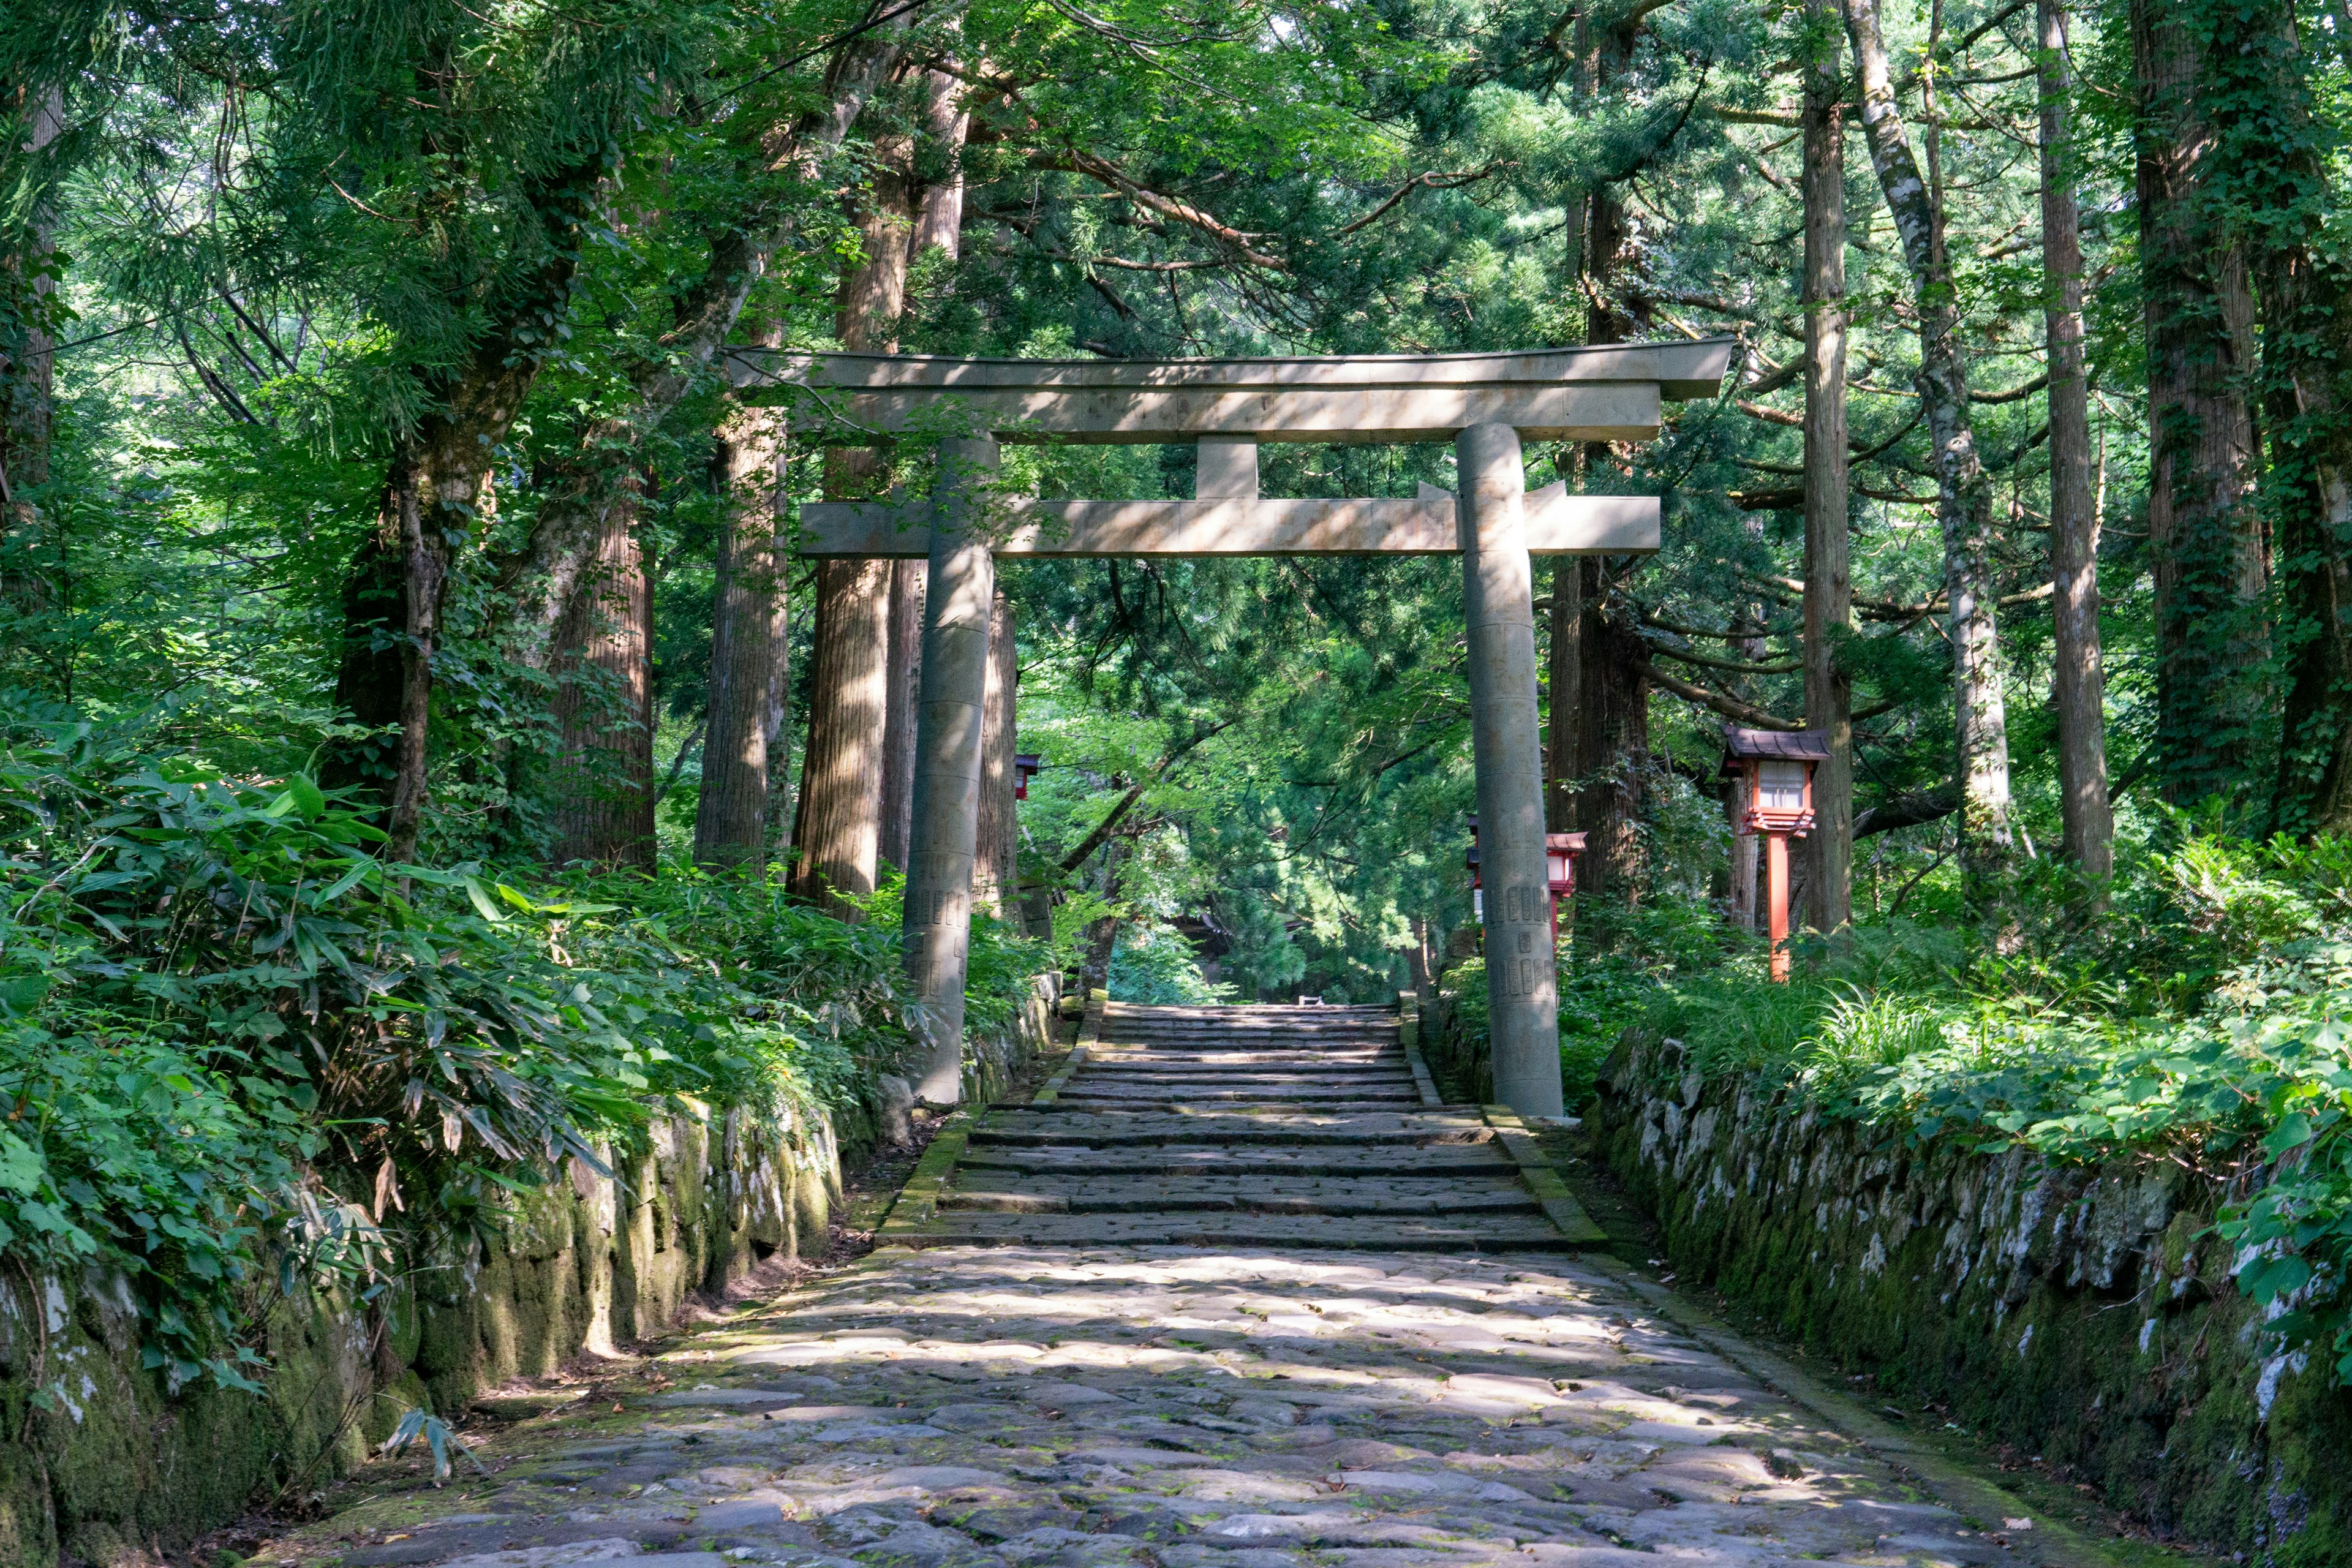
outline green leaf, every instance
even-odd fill
[[[46,1163],[40,1152],[11,1131],[0,1128],[0,1187],[21,1193],[32,1193],[39,1190],[47,1175]]]
[[[293,798],[296,808],[306,821],[317,817],[326,810],[328,802],[319,785],[306,774],[298,773],[290,777],[289,793]]]
[[[2298,1111],[2288,1115],[2263,1142],[2263,1150],[2274,1161],[2308,1142],[2314,1133],[2312,1121],[2306,1114]]]
[[[473,908],[483,919],[494,924],[503,924],[509,916],[500,910],[478,878],[469,875],[463,878],[463,885]]]

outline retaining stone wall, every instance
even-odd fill
[[[601,1353],[674,1324],[691,1297],[737,1282],[762,1259],[823,1251],[846,1157],[853,1164],[876,1144],[883,1107],[863,1106],[769,1133],[739,1110],[656,1121],[644,1153],[615,1163],[615,1177],[558,1184],[513,1202],[495,1238],[406,1262],[406,1273],[373,1301],[358,1305],[304,1289],[268,1306],[256,1344],[272,1367],[261,1395],[200,1388],[171,1393],[157,1373],[142,1368],[138,1314],[126,1280],[94,1271],[78,1279],[0,1273],[0,1568],[47,1568],[62,1560],[114,1567],[152,1560],[285,1491],[298,1496],[356,1468],[411,1409],[459,1412],[480,1392],[515,1376],[551,1373],[581,1352]],[[996,1037],[973,1041],[972,1098],[991,1100],[1050,1041],[1059,977],[1039,977],[1022,1017]]]
[[[1662,1227],[1683,1284],[1711,1287],[1853,1368],[1874,1368],[1885,1387],[1947,1405],[1965,1426],[2075,1471],[2158,1531],[2257,1563],[2307,1568],[2352,1563],[2352,1399],[2297,1358],[2263,1358],[2255,1331],[2259,1314],[2233,1288],[2231,1249],[2209,1232],[2219,1193],[2168,1162],[2084,1167],[2051,1163],[2016,1149],[1974,1154],[1963,1135],[1910,1145],[1899,1132],[1827,1116],[1796,1094],[1751,1079],[1704,1079],[1675,1043],[1628,1037],[1604,1071],[1598,1103],[1587,1113],[1600,1152]]]

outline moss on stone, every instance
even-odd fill
[[[2352,1480],[2337,1457],[2352,1449],[2352,1399],[2327,1378],[2258,1359],[2253,1310],[2230,1285],[2228,1253],[2209,1232],[2219,1194],[2189,1184],[2171,1166],[2068,1167],[2045,1164],[2017,1150],[1979,1155],[1948,1140],[1910,1146],[1887,1130],[1824,1117],[1786,1091],[1735,1079],[1692,1087],[1673,1042],[1630,1039],[1612,1059],[1590,1121],[1603,1157],[1661,1226],[1675,1267],[1851,1369],[1871,1369],[1890,1391],[1948,1405],[1965,1426],[2076,1470],[2161,1532],[2285,1568],[2352,1561]]]

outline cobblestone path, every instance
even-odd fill
[[[1959,1513],[1902,1484],[1885,1458],[1742,1368],[1756,1363],[1655,1315],[1655,1290],[1600,1255],[1574,1253],[1495,1129],[1471,1111],[1431,1108],[1392,1032],[1363,1047],[1378,1021],[1334,1011],[1249,1042],[1250,1099],[1277,1085],[1301,1099],[1325,1080],[1309,1050],[1342,1054],[1361,1094],[1297,1117],[1298,1139],[1255,1144],[1206,1100],[1240,1079],[1176,1065],[1143,1018],[1098,1037],[1095,1067],[1048,1087],[1055,1099],[971,1141],[967,1169],[929,1174],[921,1247],[887,1246],[843,1271],[679,1342],[632,1377],[565,1392],[480,1445],[488,1476],[462,1472],[444,1491],[402,1480],[261,1550],[264,1563],[375,1568],[534,1568],[629,1557],[636,1568],[1723,1568],[1827,1562],[1912,1568],[2037,1562],[2034,1532]],[[1305,1210],[1265,1213],[1272,1191],[1319,1184]],[[1223,1129],[1213,1140],[1146,1131],[1180,1116]],[[1116,1115],[1138,1119],[1129,1137],[1083,1141]],[[1414,1183],[1402,1208],[1376,1188]],[[1133,1223],[1116,1243],[1090,1226]]]

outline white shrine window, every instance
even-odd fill
[[[1768,812],[1796,814],[1803,810],[1806,771],[1802,762],[1782,759],[1767,759],[1760,762],[1758,787],[1758,807]]]

